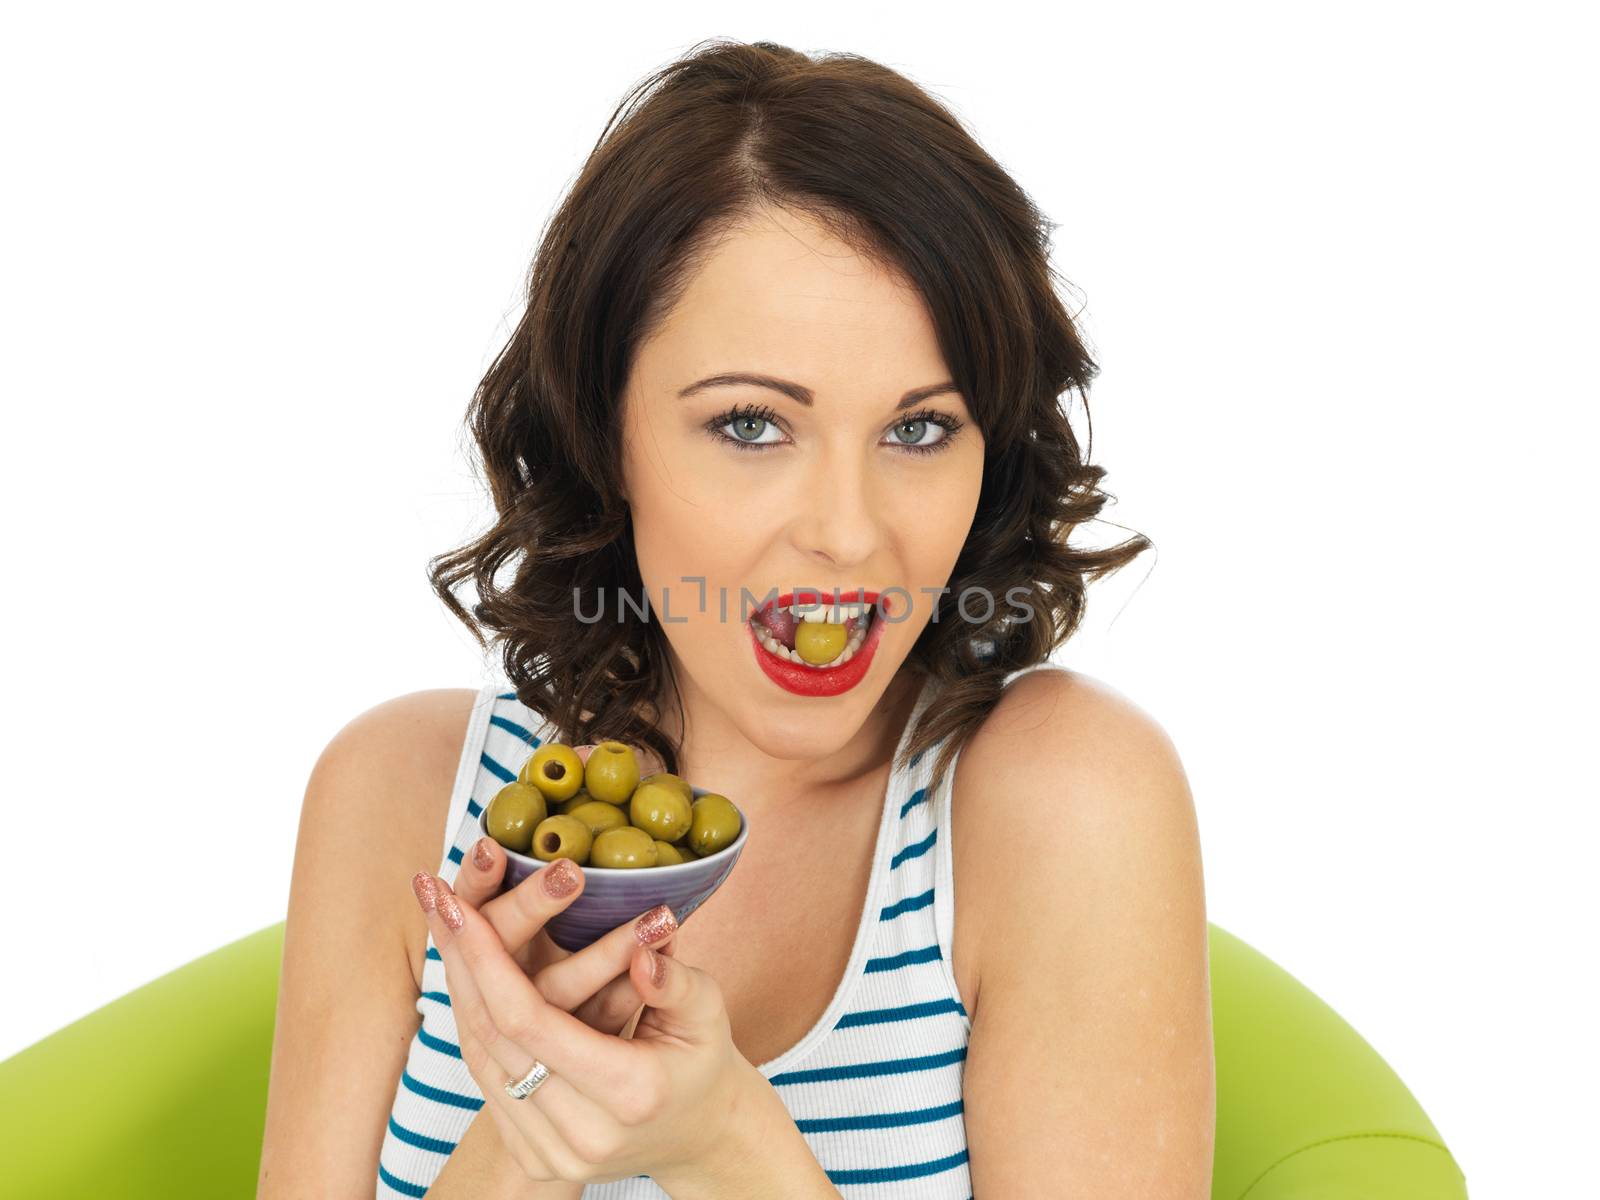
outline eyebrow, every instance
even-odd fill
[[[755,373],[733,372],[714,375],[697,381],[680,390],[677,396],[681,399],[710,388],[742,385],[762,387],[778,391],[805,406],[810,407],[814,402],[814,393],[803,385],[774,377]],[[895,406],[897,412],[937,395],[951,393],[960,396],[960,391],[952,381],[946,381],[910,390],[904,394]]]

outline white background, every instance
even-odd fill
[[[486,664],[425,585],[424,563],[486,524],[460,421],[474,385],[509,331],[537,232],[635,79],[713,34],[860,53],[899,69],[946,101],[1059,226],[1054,252],[1104,372],[1092,393],[1093,459],[1109,468],[1110,520],[1153,537],[1159,549],[1092,594],[1089,622],[1058,659],[1117,686],[1167,727],[1185,759],[1199,807],[1211,918],[1287,967],[1374,1043],[1434,1120],[1478,1197],[1553,1194],[1574,1180],[1594,1118],[1593,861],[1593,502],[1582,481],[1597,430],[1593,43],[1573,5],[1100,6],[796,7],[753,21],[745,6],[690,3],[566,15],[546,7],[49,6],[12,13],[0,50],[5,172],[3,237],[4,767],[0,820],[12,907],[0,1005],[0,1057],[284,913],[301,793],[317,752],[342,724],[377,701],[419,688],[478,685]]]

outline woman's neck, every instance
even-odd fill
[[[854,797],[864,789],[879,791],[892,767],[891,759],[920,693],[923,679],[904,669],[897,674],[861,725],[838,749],[821,758],[799,759],[775,756],[755,745],[721,707],[698,693],[690,681],[683,686],[681,714],[673,679],[666,682],[666,699],[659,706],[661,731],[680,742],[679,771],[692,785],[722,789],[736,802],[761,797],[763,806],[778,809],[798,800],[813,808],[820,799]],[[672,675],[681,680],[685,675],[676,668]]]

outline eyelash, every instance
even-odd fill
[[[775,448],[776,443],[753,443],[720,432],[724,426],[740,419],[758,419],[777,426],[777,413],[768,405],[740,404],[712,418],[705,427],[714,440],[730,444],[740,451],[765,451]],[[926,409],[899,419],[892,428],[924,420],[946,430],[945,436],[935,443],[924,446],[898,444],[897,449],[916,454],[932,454],[946,449],[963,425],[961,421],[936,410]]]

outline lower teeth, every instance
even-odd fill
[[[799,665],[810,667],[814,669],[831,669],[842,665],[854,657],[865,639],[866,631],[864,627],[851,636],[844,649],[838,657],[824,664],[813,664],[805,662],[796,652],[780,644],[765,629],[756,626],[756,635],[763,648],[776,656]]]

